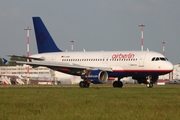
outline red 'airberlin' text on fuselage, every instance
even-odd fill
[[[120,58],[124,59],[129,58],[130,59],[135,57],[135,55],[131,53],[127,54],[117,53],[118,54],[113,54],[112,57],[114,59],[120,59]]]

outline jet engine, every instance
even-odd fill
[[[96,70],[91,70],[90,72],[82,76],[81,77],[81,78],[86,80],[87,79],[91,81],[91,83],[97,83],[95,84],[102,83],[106,83],[106,82],[108,79],[108,73],[106,71]]]

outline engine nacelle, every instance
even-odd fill
[[[83,79],[87,79],[91,81],[93,83],[97,83],[95,84],[102,83],[106,83],[106,82],[108,79],[108,73],[105,71],[97,70],[93,70],[91,71],[86,75],[80,77]]]

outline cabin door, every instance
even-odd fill
[[[140,56],[139,63],[139,67],[144,67],[144,61],[146,54],[141,54]]]

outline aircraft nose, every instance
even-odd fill
[[[174,68],[174,66],[170,61],[168,65],[167,64],[167,69],[171,71],[169,72],[172,72]]]

